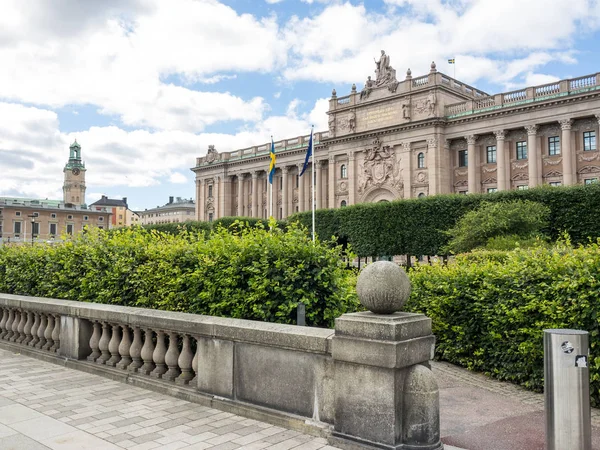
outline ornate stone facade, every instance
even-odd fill
[[[427,75],[413,78],[409,68],[403,81],[398,81],[396,71],[391,65],[389,56],[383,50],[375,63],[374,74],[368,77],[362,89],[353,86],[350,95],[338,97],[335,88],[329,101],[328,130],[315,133],[315,203],[318,208],[334,208],[364,202],[374,202],[446,193],[489,192],[508,189],[523,189],[543,184],[570,184],[595,182],[600,176],[600,159],[597,146],[600,112],[600,73],[554,83],[549,96],[548,86],[532,87],[513,92],[490,95],[439,72],[433,62]],[[233,215],[269,216],[269,186],[267,179],[270,142],[255,147],[220,153],[212,146],[205,157],[198,158],[194,169],[197,182],[197,219],[204,220]],[[309,136],[301,136],[276,142],[277,166],[273,188],[273,216],[280,218],[311,208],[311,167],[300,177]]]

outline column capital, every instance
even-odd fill
[[[332,155],[328,157],[329,164],[334,164],[335,162],[335,156]],[[323,160],[321,161],[325,161],[327,160]],[[319,162],[321,162],[320,160]]]
[[[350,161],[354,160],[355,158],[355,151],[353,150],[349,150],[351,151],[347,152],[347,156]]]
[[[252,180],[254,180],[258,179],[258,175],[259,171],[253,171],[251,174]]]
[[[469,135],[465,137],[466,140],[468,145],[475,145],[477,141],[478,136],[476,135]]]
[[[281,167],[282,173],[287,175],[289,171],[289,166],[283,166]]]
[[[403,151],[410,151],[411,149],[411,142],[404,142],[400,145],[402,145]]]
[[[449,150],[451,145],[451,140],[449,139],[444,139],[444,141],[443,145],[445,150]]]
[[[595,117],[599,124],[600,124],[600,113],[599,111],[596,115],[595,113]]]
[[[506,131],[504,130],[497,130],[493,132],[495,136],[497,141],[504,140],[505,140],[506,135]]]
[[[524,127],[526,130],[528,135],[531,136],[535,136],[537,135],[537,131],[539,127],[538,125],[534,124],[532,125],[528,125]]]
[[[246,177],[247,174],[245,173],[241,173],[237,174],[238,179],[239,179],[243,181]]]
[[[438,139],[436,138],[429,138],[428,140],[427,138],[428,148],[433,148],[437,147],[438,141]]]
[[[558,121],[560,125],[562,130],[570,130],[572,127],[573,120],[571,119],[563,119]]]
[[[300,172],[301,172],[304,166],[304,162],[300,163],[299,164],[298,162],[297,167],[299,171]]]

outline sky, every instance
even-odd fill
[[[70,0],[0,0],[0,196],[62,199],[63,168],[68,158],[70,144],[77,138],[86,164],[87,204],[105,195],[114,198],[127,197],[131,209],[140,210],[167,203],[169,196],[194,198],[194,159],[205,154],[210,143],[219,151],[230,151],[268,142],[308,134],[311,126],[326,131],[328,100],[334,87],[339,96],[348,94],[354,82],[360,91],[367,75],[374,75],[374,59],[384,48],[401,80],[409,67],[414,77],[427,74],[432,60],[440,71],[476,87],[492,94],[600,71],[600,0],[195,0],[114,0],[92,1]],[[456,67],[447,64],[448,58],[456,58]]]

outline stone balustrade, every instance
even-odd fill
[[[0,347],[20,353],[173,395],[209,406],[329,438],[330,442],[343,449],[368,448],[442,450],[439,429],[439,403],[437,385],[428,365],[435,339],[431,332],[431,320],[420,314],[397,312],[410,294],[410,283],[402,270],[391,262],[378,262],[366,267],[359,277],[357,289],[360,300],[371,311],[344,315],[336,320],[336,330],[295,326],[110,305],[0,294]]]

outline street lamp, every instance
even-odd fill
[[[34,227],[36,214],[32,214],[27,216],[30,217],[31,221],[31,241],[32,247],[34,244]]]

